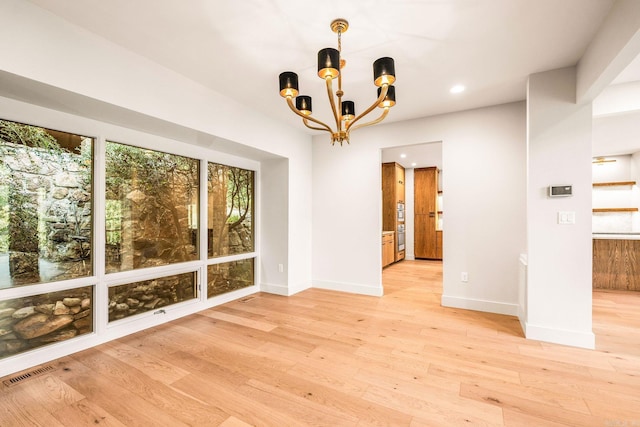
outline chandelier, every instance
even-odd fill
[[[374,84],[378,87],[376,101],[360,115],[356,115],[354,101],[342,100],[344,93],[342,89],[342,70],[346,63],[341,57],[341,36],[348,28],[348,22],[343,19],[335,19],[330,26],[333,32],[337,33],[338,43],[338,49],[328,48],[323,49],[318,52],[318,76],[325,80],[327,92],[336,126],[334,131],[330,126],[311,116],[312,112],[312,100],[310,96],[298,95],[298,75],[290,71],[284,72],[279,75],[280,95],[286,99],[288,105],[293,112],[302,118],[304,125],[310,129],[326,131],[330,133],[332,146],[338,141],[341,145],[345,142],[349,143],[350,132],[358,128],[379,123],[387,116],[389,110],[395,103],[395,88],[393,84],[395,80],[394,60],[389,57],[378,58],[373,64]],[[382,108],[383,112],[377,119],[356,125],[363,117],[373,111],[377,107]],[[333,81],[337,78],[337,87],[334,98],[333,87]]]

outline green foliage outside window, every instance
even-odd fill
[[[0,185],[0,253],[7,252],[9,247],[8,233],[9,217],[8,192],[8,185]],[[0,179],[4,183],[5,176],[0,169]]]
[[[113,142],[108,142],[106,146],[106,198],[107,272],[122,271],[194,260],[198,257],[197,236],[198,224],[193,224],[193,219],[197,220],[198,215],[192,215],[193,207],[198,205],[199,189],[199,160]]]
[[[92,174],[93,140],[87,137],[4,120],[0,120],[0,288],[61,280],[87,276],[92,273],[91,251],[92,221]]]
[[[209,256],[214,257],[251,252],[254,250],[253,206],[254,194],[254,171],[210,162],[208,166],[209,219]]]

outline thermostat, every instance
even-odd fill
[[[570,185],[564,185],[562,186],[549,186],[549,197],[563,197],[572,196],[572,186]]]

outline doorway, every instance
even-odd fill
[[[443,232],[445,222],[443,206],[444,194],[444,186],[442,160],[442,141],[386,148],[381,150],[381,163],[389,163],[394,162],[404,167],[404,180],[405,202],[404,206],[405,260],[415,260],[415,208],[415,189],[414,170],[418,168],[435,167],[439,170],[438,193],[438,221],[435,228]]]
[[[414,171],[420,168],[433,167],[442,172],[442,141],[381,149],[381,163],[395,163],[403,167],[404,205],[403,223],[405,250],[404,260],[392,263],[383,269],[382,276],[383,291],[385,295],[406,290],[406,286],[416,286],[432,288],[434,295],[441,297],[443,290],[443,278],[444,258],[437,260],[416,259],[415,250],[415,239],[416,235],[415,224],[415,186]],[[443,181],[440,180],[438,197],[439,211],[442,211],[443,189]],[[437,224],[441,237],[444,223],[444,215],[441,215]]]

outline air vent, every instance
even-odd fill
[[[239,301],[239,302],[244,303],[250,301],[256,297],[251,296],[249,297],[244,298],[240,300]]]
[[[46,366],[40,367],[27,372],[22,373],[2,381],[6,387],[10,387],[18,384],[28,379],[36,377],[55,370],[53,366],[48,365]]]

